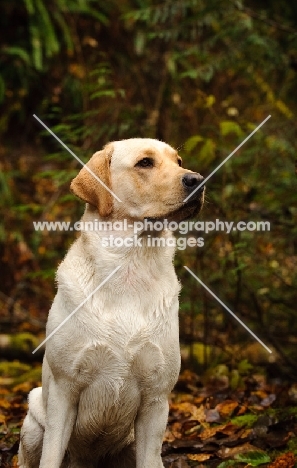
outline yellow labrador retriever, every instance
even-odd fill
[[[77,310],[47,341],[42,374],[42,388],[34,388],[29,395],[29,409],[22,428],[19,455],[20,468],[162,468],[161,446],[168,415],[168,395],[176,382],[180,367],[178,316],[178,296],[180,288],[173,266],[174,247],[172,242],[152,247],[148,241],[153,236],[173,240],[172,233],[166,229],[154,232],[143,230],[137,234],[142,243],[135,245],[127,242],[119,247],[106,241],[114,236],[124,241],[133,238],[133,223],[147,220],[183,220],[197,213],[202,206],[204,186],[195,192],[187,203],[183,202],[203,181],[202,176],[181,167],[181,158],[171,146],[157,140],[136,138],[110,143],[101,151],[94,154],[86,166],[117,195],[117,199],[84,167],[71,184],[71,191],[87,203],[82,221],[87,222],[126,220],[126,228],[120,231],[111,225],[111,230],[84,230],[72,246],[57,272],[58,291],[49,314],[46,331],[48,337],[73,311]],[[99,287],[118,266],[118,271]]]

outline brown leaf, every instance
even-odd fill
[[[231,435],[235,433],[239,430],[239,426],[235,425],[230,422],[226,424],[221,431],[223,434],[227,435]],[[244,431],[240,431],[240,435],[242,432]]]
[[[18,456],[16,455],[14,455],[12,461],[11,468],[17,468],[19,467],[18,462]]]
[[[222,418],[226,418],[231,417],[231,416],[234,412],[237,407],[238,409],[239,404],[235,401],[230,400],[226,400],[223,402],[218,404],[215,409],[217,410]]]
[[[18,393],[22,393],[26,395],[31,391],[32,387],[32,383],[30,382],[25,382],[18,384],[13,387],[13,392]]]
[[[243,429],[239,434],[239,437],[242,439],[249,437],[253,432],[252,429],[245,428],[247,429]]]
[[[201,405],[199,408],[195,405],[189,402],[183,402],[181,403],[173,403],[171,406],[171,411],[180,413],[189,418],[192,420],[196,420],[200,422],[206,421],[205,420],[205,416],[204,407]]]
[[[185,369],[179,376],[179,381],[184,381],[188,383],[194,384],[197,382],[198,378],[197,374],[188,369]]]
[[[221,458],[225,459],[226,458],[233,458],[235,455],[248,452],[251,451],[260,451],[259,448],[247,443],[244,444],[236,447],[229,448],[231,447],[223,447],[217,451],[217,455]]]
[[[208,460],[211,458],[212,454],[187,454],[187,457],[189,460],[201,462]]]
[[[175,437],[170,429],[167,427],[163,438],[163,442],[167,442],[170,443],[174,441],[175,439]]]
[[[0,424],[5,424],[6,422],[6,416],[4,414],[0,414]]]
[[[200,405],[205,401],[205,397],[203,396],[197,396],[199,397],[195,397],[193,400],[193,403],[196,405]]]
[[[171,426],[171,432],[174,438],[177,439],[181,438],[182,436],[182,432],[181,428],[182,426],[180,422],[176,421]]]
[[[217,434],[219,432],[221,432],[226,428],[227,424],[223,425],[210,428],[205,428],[201,434],[199,434],[200,439],[205,440],[210,438]]]
[[[274,462],[268,465],[268,468],[294,468],[296,462],[296,458],[294,454],[290,452],[287,453],[282,455],[278,456]]]
[[[237,412],[237,416],[245,414],[248,408],[246,407],[248,406],[243,405],[242,404]]]
[[[9,401],[8,401],[5,399],[0,399],[0,408],[3,409],[8,409],[10,408],[10,404]]]
[[[257,396],[260,400],[262,400],[266,398],[267,396],[267,392],[263,390],[256,390],[258,391],[251,392],[251,395]]]

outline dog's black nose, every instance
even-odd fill
[[[182,181],[183,185],[187,190],[190,194],[193,191],[202,183],[204,179],[200,174],[196,173],[187,173],[182,177]],[[204,189],[204,183],[197,191],[197,193],[202,193]]]

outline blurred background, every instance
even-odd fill
[[[237,379],[252,366],[261,365],[269,375],[295,378],[297,369],[296,331],[297,212],[295,160],[296,156],[297,72],[297,3],[286,0],[170,0],[166,1],[144,0],[103,1],[91,0],[2,0],[0,20],[1,51],[0,58],[0,98],[2,110],[0,118],[1,204],[0,248],[1,263],[0,307],[0,369],[3,381],[24,371],[23,383],[38,380],[42,353],[33,357],[31,352],[43,339],[46,319],[55,291],[55,271],[76,236],[74,232],[34,232],[33,221],[77,221],[85,208],[69,191],[69,184],[80,168],[77,162],[32,116],[37,115],[84,161],[109,141],[133,137],[148,137],[160,139],[179,149],[185,167],[207,176],[271,113],[271,119],[207,182],[207,198],[200,220],[247,221],[270,221],[270,232],[243,231],[196,233],[204,238],[204,247],[178,250],[175,264],[183,287],[181,296],[180,333],[184,366],[202,373],[218,367],[237,385]],[[182,265],[187,265],[274,351],[272,357],[189,275]]]
[[[207,182],[206,201],[199,221],[270,222],[270,231],[190,232],[187,236],[204,237],[204,246],[177,251],[175,262],[177,273],[183,287],[180,299],[180,326],[182,373],[171,397],[169,423],[164,439],[163,458],[166,467],[195,466],[204,460],[210,460],[210,467],[230,467],[229,461],[218,464],[224,456],[219,423],[232,419],[230,442],[225,441],[227,457],[232,447],[239,453],[252,448],[245,446],[237,425],[245,424],[247,439],[263,451],[286,447],[285,461],[277,459],[269,468],[297,466],[296,374],[297,370],[297,277],[296,119],[297,113],[297,3],[286,0],[108,0],[0,0],[0,104],[0,192],[1,221],[0,229],[0,468],[17,467],[18,434],[26,411],[27,395],[31,388],[41,384],[42,347],[35,355],[31,352],[43,341],[47,315],[56,291],[55,270],[78,233],[66,231],[34,231],[33,221],[78,221],[85,206],[69,192],[70,182],[81,166],[34,118],[35,113],[83,162],[109,141],[134,137],[149,137],[163,140],[179,150],[186,167],[207,177],[267,116],[272,116]],[[187,266],[274,351],[271,355],[183,268]],[[198,440],[205,453],[195,453],[173,463],[172,454],[185,440],[185,448]],[[214,424],[211,434],[218,433],[209,446],[205,429]],[[274,452],[269,456],[261,454],[261,465],[283,452]],[[243,462],[256,466],[250,457]]]

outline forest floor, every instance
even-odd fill
[[[277,380],[269,381],[263,373],[257,373],[246,361],[242,361],[241,366],[237,373],[230,373],[225,365],[221,365],[202,379],[190,370],[183,371],[170,398],[170,412],[164,440],[162,455],[165,468],[207,467],[212,468],[247,467],[256,466],[272,468],[293,468],[297,466],[297,384],[284,384]],[[27,364],[16,361],[0,361],[0,468],[17,467],[17,456],[20,429],[27,410],[27,393],[35,386],[41,385],[41,364]]]

